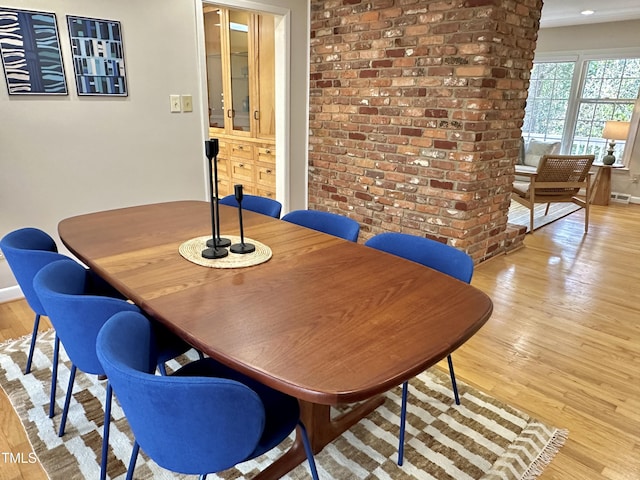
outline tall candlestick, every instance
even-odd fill
[[[215,240],[219,238],[219,221],[217,205],[217,155],[219,151],[219,146],[217,138],[205,141],[205,152],[208,162],[208,170],[210,193],[211,223],[212,225],[212,239],[207,241],[207,248],[202,251],[202,257],[210,259],[222,258],[228,256],[228,251],[220,243]]]

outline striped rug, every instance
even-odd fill
[[[534,210],[534,230],[536,230],[578,211],[581,207],[572,203],[552,203],[549,210],[549,213],[545,216],[546,204],[536,204]],[[508,213],[508,222],[513,224],[527,226],[527,233],[530,233],[530,210],[512,199]],[[585,221],[583,216],[580,221]],[[583,211],[578,215],[584,215]]]
[[[461,406],[454,405],[447,373],[434,368],[410,381],[410,398],[404,466],[396,465],[400,399],[400,388],[388,392],[383,405],[317,454],[316,459],[321,479],[373,479],[396,480],[413,479],[460,480],[483,479],[532,479],[539,475],[566,439],[567,432],[544,424],[459,381]],[[39,336],[32,374],[23,375],[29,338],[11,341],[0,346],[0,383],[22,421],[34,452],[11,452],[28,458],[35,453],[51,479],[98,479],[105,385],[94,376],[78,373],[65,434],[59,439],[57,432],[70,366],[63,351],[60,365],[56,416],[49,420],[48,413],[53,331]],[[111,479],[124,479],[133,438],[118,403],[113,403],[108,474]],[[250,478],[280,455],[292,442],[289,438],[278,448],[264,456],[217,475],[208,475],[209,479],[235,479]],[[186,478],[163,470],[145,457],[140,456],[136,470],[135,479],[163,479]],[[306,462],[282,478],[292,480],[311,479]],[[177,368],[175,360],[168,367]]]

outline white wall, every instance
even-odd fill
[[[2,6],[52,12],[56,13],[69,92],[69,96],[9,96],[5,85],[0,85],[0,235],[24,226],[35,226],[48,232],[57,239],[57,224],[62,218],[83,213],[138,204],[184,199],[207,199],[203,144],[206,134],[203,111],[201,64],[198,54],[197,1],[153,0],[113,0],[98,2],[79,0],[5,0]],[[77,97],[66,22],[66,14],[121,21],[129,94],[127,98]],[[307,164],[308,46],[308,3],[297,0],[265,0],[265,5],[286,13],[291,30],[290,70],[293,80],[287,95],[292,106],[289,112],[291,130],[282,141],[291,159],[290,175],[285,186],[291,208],[304,208],[306,201]],[[193,94],[194,113],[169,113],[169,94]],[[16,283],[5,261],[0,259],[0,302]],[[260,7],[260,3],[238,0],[238,4]]]
[[[566,27],[548,28],[539,30],[536,51],[536,55],[543,54],[558,55],[583,52],[588,53],[596,53],[601,50],[609,52],[615,49],[622,49],[636,52],[640,51],[640,20],[629,20],[629,21]],[[634,175],[640,175],[640,128],[634,142],[626,148],[631,148],[629,169],[614,169],[612,176],[612,191],[631,194],[635,201],[640,202],[640,184],[634,184],[631,180]]]

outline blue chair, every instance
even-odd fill
[[[341,215],[329,212],[314,210],[295,210],[283,215],[282,220],[339,237],[349,241],[356,242],[358,238],[360,227],[359,223],[352,219]]]
[[[367,241],[365,245],[418,263],[439,271],[466,283],[470,283],[474,269],[474,263],[471,257],[458,249],[430,239],[402,233],[389,232],[376,235]],[[403,460],[408,382],[403,382],[398,464],[402,466]],[[454,396],[456,405],[460,403],[451,354],[447,358]]]
[[[54,328],[72,363],[59,431],[59,436],[64,435],[67,416],[77,369],[89,374],[106,375],[96,355],[96,338],[100,329],[107,320],[116,313],[124,311],[140,312],[138,307],[120,298],[95,294],[94,276],[74,260],[67,258],[46,265],[35,275],[33,285],[37,295],[45,309]],[[108,386],[105,401],[105,421],[103,429],[103,444],[101,470],[101,479],[106,478],[106,468],[109,432],[109,424],[112,392]],[[180,340],[176,340],[177,345],[169,347],[170,354],[184,352],[191,347]],[[163,339],[163,343],[168,344],[167,333],[163,331],[159,334]],[[55,389],[52,388],[51,404],[55,404]],[[55,386],[58,372],[51,380]],[[56,358],[58,353],[56,344]]]
[[[282,207],[281,203],[273,199],[266,197],[243,194],[242,205],[243,210],[248,210],[269,216],[279,219]],[[219,200],[220,204],[229,206],[238,207],[238,203],[234,195],[228,195]]]
[[[45,265],[58,260],[68,258],[59,253],[55,241],[44,231],[34,228],[23,228],[9,233],[0,240],[0,247],[17,282],[28,304],[35,314],[34,323],[29,351],[24,374],[30,373],[34,350],[41,316],[48,316],[33,288],[33,279],[37,272]],[[57,366],[57,358],[54,357],[53,364]]]
[[[301,422],[298,401],[294,398],[267,387],[209,358],[188,364],[169,377],[152,375],[155,362],[154,333],[145,317],[135,312],[124,312],[113,315],[102,328],[97,338],[97,353],[113,389],[133,432],[135,440],[126,479],[132,479],[140,446],[159,466],[172,471],[185,474],[196,474],[205,479],[207,474],[222,471],[267,452],[282,442],[297,427],[302,437],[313,479],[318,479],[314,458],[304,426]]]
[[[33,280],[36,274],[45,266],[53,262],[61,260],[70,260],[70,258],[57,252],[57,246],[55,242],[48,234],[41,230],[29,227],[14,231],[6,235],[0,242],[0,246],[28,303],[35,313],[34,325],[25,373],[30,372],[34,349],[41,315],[48,316],[33,286]],[[89,280],[88,285],[94,294],[118,297],[122,298],[118,292],[100,277],[90,270],[86,270]],[[59,349],[59,338],[56,332],[52,365],[51,399],[49,413],[50,418],[54,416]]]

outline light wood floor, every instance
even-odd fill
[[[540,479],[583,479],[638,480],[640,474],[640,206],[614,204],[607,207],[592,206],[590,232],[583,236],[583,212],[578,212],[536,231],[525,239],[525,247],[511,254],[493,259],[477,267],[472,284],[489,294],[494,302],[494,314],[482,330],[453,355],[457,376],[502,400],[548,423],[570,431],[568,441]],[[4,395],[0,393],[0,452],[31,452],[21,427]],[[32,315],[23,301],[0,305],[0,341],[30,332]],[[0,479],[46,479],[45,475],[34,465],[3,464],[0,456]]]

